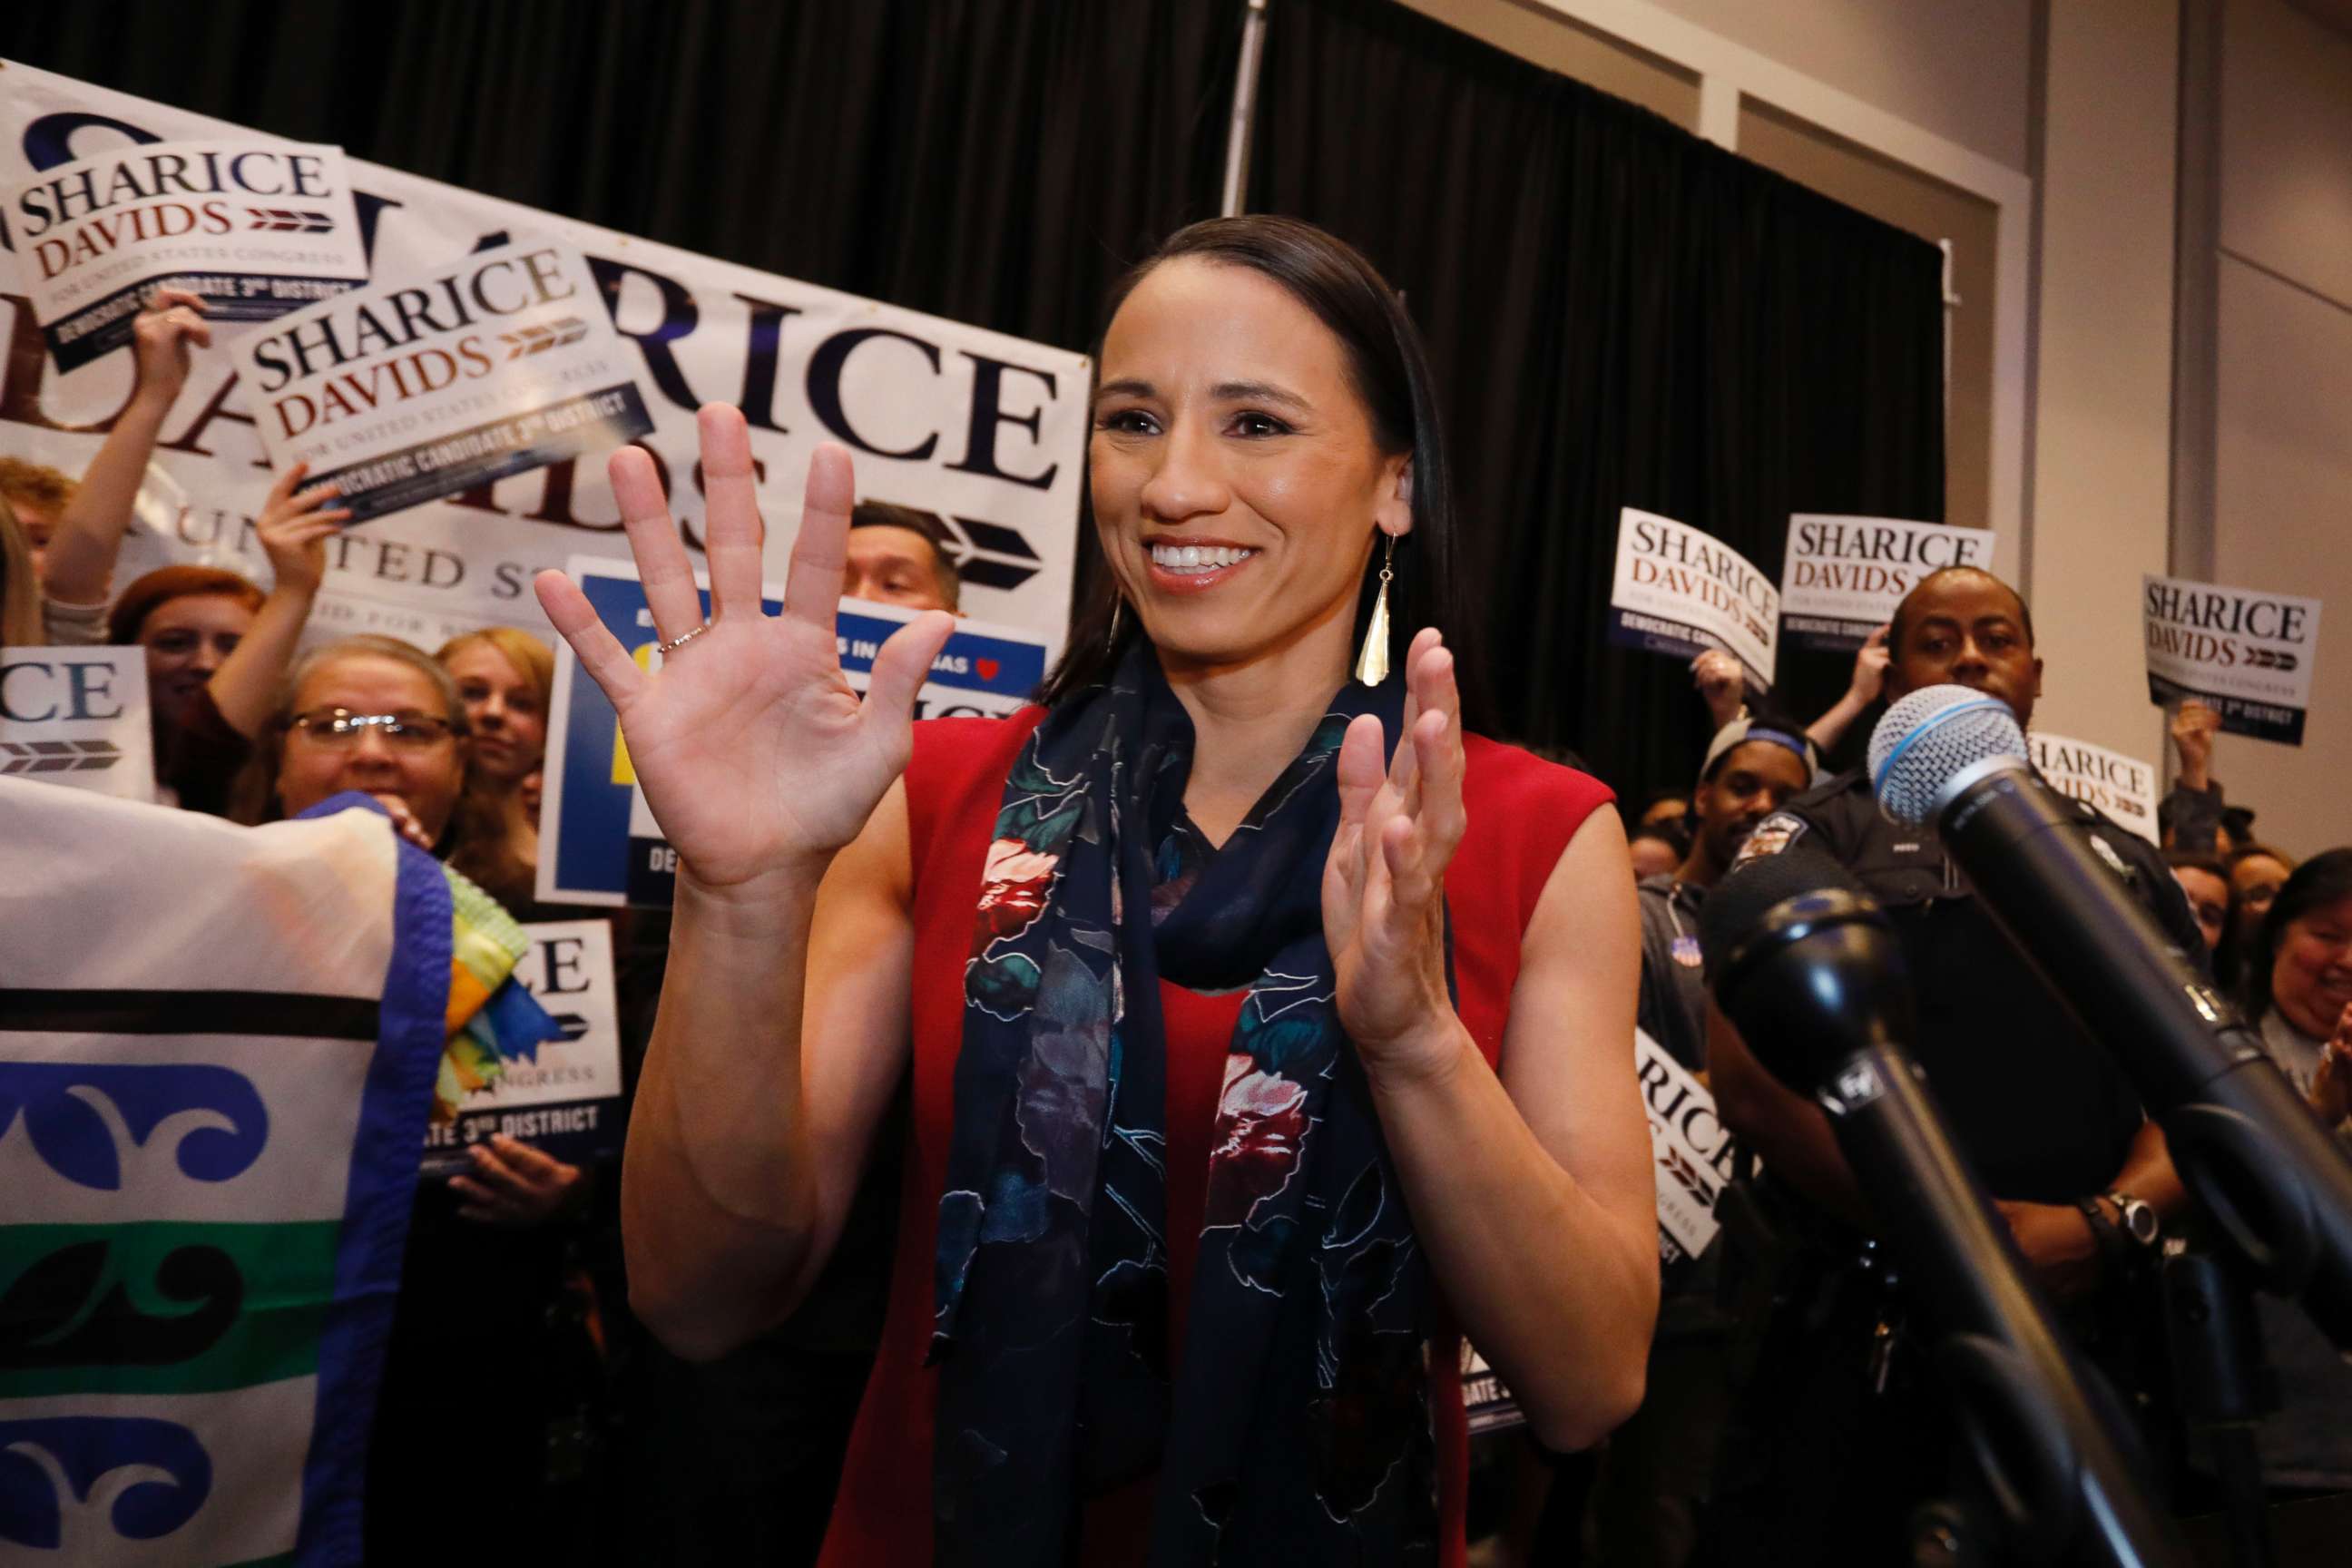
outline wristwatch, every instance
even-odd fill
[[[2121,1218],[2121,1229],[2133,1242],[2145,1248],[2154,1248],[2160,1241],[2161,1228],[2159,1217],[2150,1204],[2120,1190],[2112,1190],[2104,1194],[2106,1201],[2114,1205]]]

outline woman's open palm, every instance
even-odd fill
[[[780,616],[764,616],[761,601],[763,525],[757,508],[748,429],[740,410],[712,404],[697,416],[708,506],[707,551],[712,601],[711,624],[646,672],[601,622],[577,585],[559,572],[540,573],[535,584],[543,609],[616,709],[635,776],[685,874],[708,889],[737,887],[770,871],[812,869],[854,838],[906,763],[911,748],[911,703],[954,623],[945,613],[928,614],[893,634],[874,659],[866,701],[849,687],[839,667],[835,625],[855,489],[847,450],[828,443],[813,454]],[[659,640],[669,644],[704,623],[691,566],[646,452],[625,447],[607,465]]]

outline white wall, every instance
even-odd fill
[[[2028,169],[2033,0],[1651,0],[1657,6],[2015,170]]]
[[[2223,16],[2220,287],[2215,412],[2215,574],[2224,583],[2316,595],[2326,601],[2306,741],[2297,750],[2227,736],[2220,743],[2215,767],[2232,797],[2258,809],[2257,833],[2298,855],[2352,842],[2346,779],[2352,778],[2352,38],[2276,0],[2227,0]]]
[[[2162,716],[2147,703],[2138,607],[2140,574],[2166,570],[2169,534],[2178,15],[2175,0],[2068,0],[2050,7],[2041,194],[2042,227],[2033,505],[2028,577],[2047,675],[2037,725],[2154,762],[2161,753]]]

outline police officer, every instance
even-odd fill
[[[2095,1361],[2126,1387],[2141,1384],[2161,1349],[2138,1310],[2165,1225],[2185,1200],[2162,1138],[2114,1058],[2083,1030],[1991,922],[1931,832],[1900,827],[1880,814],[1865,773],[1855,770],[1794,798],[1749,834],[1741,860],[1811,845],[1846,867],[1885,909],[1903,944],[1917,1006],[1917,1036],[1910,1044],[1966,1154],[1996,1198],[2021,1251]],[[1741,1194],[1777,1237],[1774,1268],[1740,1277],[1774,1305],[1719,1479],[1713,1559],[1723,1562],[1896,1561],[1914,1506],[1968,1483],[1953,1423],[1905,1324],[1901,1289],[1870,1235],[1877,1222],[1840,1153],[1823,1111],[1759,1066],[1719,1012],[1710,1012],[1710,1073],[1723,1120],[1760,1158],[1765,1173]],[[2028,726],[2043,675],[2026,605],[2011,586],[1974,567],[1930,574],[1904,599],[1892,622],[1888,699],[1937,684],[1958,684],[2002,699]],[[2158,849],[2080,804],[2080,831],[2187,954],[2204,949],[2195,921]]]

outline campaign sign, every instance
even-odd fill
[[[677,861],[643,804],[614,710],[594,680],[581,673],[569,643],[559,643],[546,763],[537,897],[588,905],[668,905]],[[914,706],[915,717],[1002,716],[1018,709],[1045,677],[1050,641],[1035,633],[962,620],[937,658]],[[569,569],[604,624],[643,667],[656,669],[658,637],[633,564],[580,556]],[[842,668],[849,686],[862,692],[883,640],[920,612],[892,605],[845,598],[837,608],[836,637]],[[763,586],[763,614],[781,611],[781,585]]]
[[[218,322],[260,321],[300,310],[366,281],[368,266],[344,156],[338,147],[256,140],[171,141],[120,147],[53,167],[13,186],[5,196],[17,251],[19,280],[58,367],[69,372],[131,341],[133,319],[157,288],[169,285],[204,297],[208,320]]]
[[[1763,573],[1719,540],[1678,521],[1628,507],[1622,511],[1612,596],[1611,637],[1621,645],[1686,658],[1715,647],[1728,652],[1741,662],[1753,686],[1769,689],[1773,678],[1780,595]]]
[[[588,452],[605,452],[652,431],[651,416],[589,265],[574,247],[551,239],[506,245],[319,304],[248,338],[238,349],[239,368],[257,395],[260,436],[275,468],[310,462],[309,484],[336,482],[355,523]]]
[[[1460,1342],[1460,1369],[1469,1435],[1474,1436],[1523,1426],[1526,1418],[1510,1392],[1480,1352],[1465,1339]]]
[[[2058,792],[2090,805],[2117,824],[2153,843],[2160,843],[2156,769],[2147,763],[2081,741],[2035,731],[2028,738],[2032,765]]]
[[[151,803],[156,797],[145,652],[141,647],[47,646],[0,648],[0,775],[69,784],[127,799]]]
[[[1653,1135],[1661,1262],[1667,1266],[1701,1255],[1712,1242],[1719,1226],[1715,1205],[1735,1171],[1738,1150],[1734,1140],[1721,1121],[1708,1089],[1644,1031],[1635,1030],[1635,1068]]]
[[[2192,697],[2217,710],[2222,731],[2300,746],[2309,701],[2322,605],[2317,600],[2149,575],[2144,576],[2143,606],[2147,679],[2151,702],[2168,707]]]
[[[1850,650],[1861,647],[1872,631],[1889,621],[1903,597],[1923,578],[1935,571],[1959,566],[1991,569],[1996,536],[1991,531],[1918,521],[1845,515],[1797,513],[1790,516],[1781,583],[1781,627],[1799,646],[1825,650]]]
[[[512,973],[562,1027],[561,1037],[538,1045],[534,1059],[506,1060],[494,1084],[467,1097],[451,1125],[428,1127],[423,1169],[427,1175],[457,1174],[470,1167],[470,1146],[501,1133],[576,1165],[618,1157],[623,1140],[619,1015],[610,929],[604,919],[524,924],[530,946]]]

